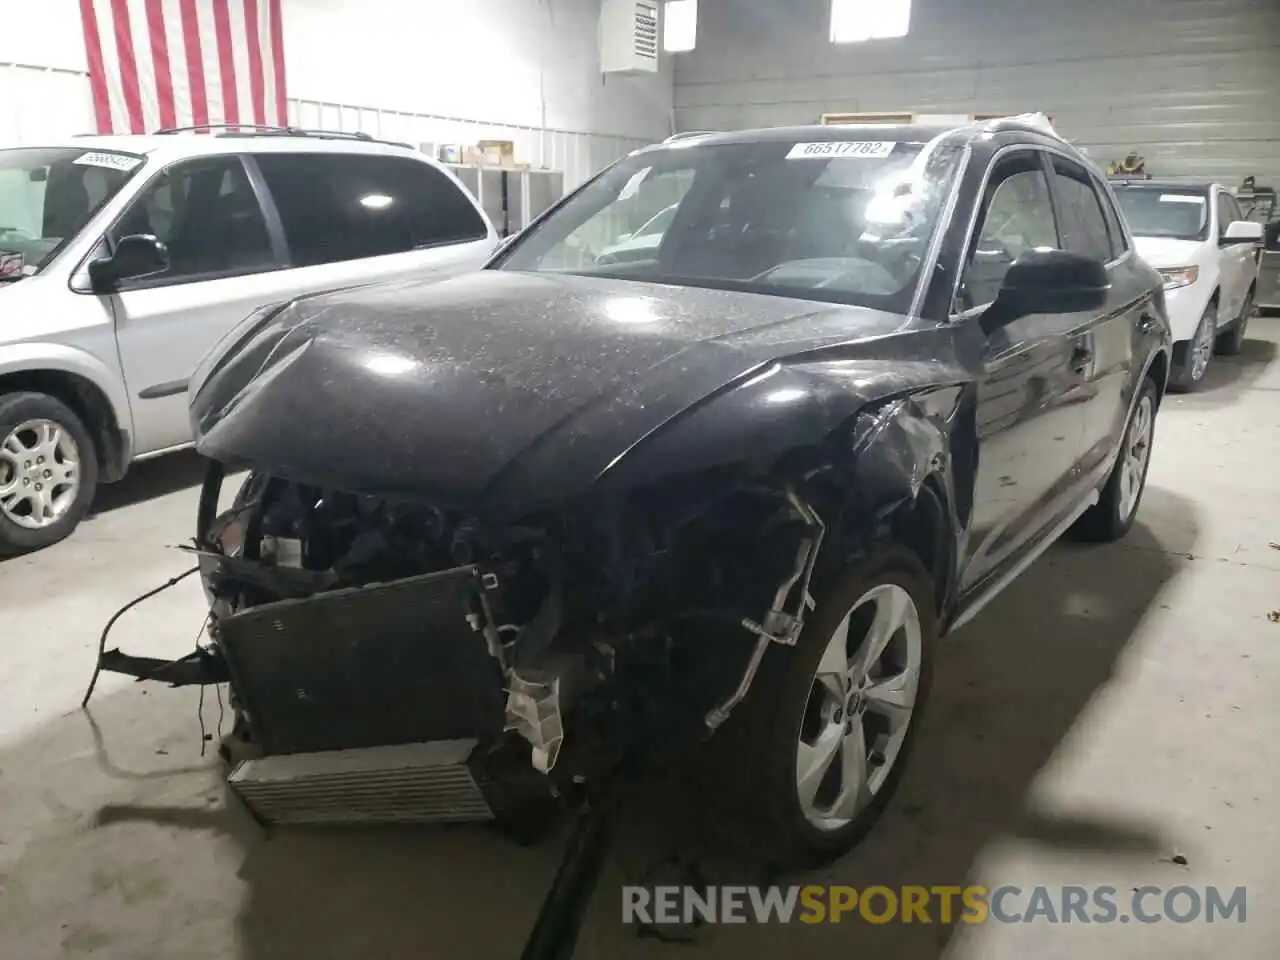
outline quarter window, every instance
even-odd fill
[[[1095,180],[1094,186],[1101,203],[1110,239],[1111,260],[1118,258],[1128,251],[1128,245],[1115,203],[1110,193]]]
[[[1061,203],[1061,221],[1064,249],[1105,262],[1113,259],[1112,244],[1103,210],[1091,177],[1085,169],[1076,164],[1059,157],[1054,157],[1055,191]]]
[[[478,240],[487,237],[487,226],[467,196],[447,175],[426,163],[406,157],[347,154],[293,154],[271,153],[254,157],[278,207],[294,266],[307,266],[394,254],[438,245]]]
[[[1216,201],[1218,216],[1218,237],[1224,236],[1227,229],[1231,222],[1242,219],[1242,215],[1234,198],[1224,192],[1217,192]]]
[[[1058,233],[1046,177],[1038,154],[1029,152],[1002,159],[997,166],[988,188],[988,198],[979,230],[969,254],[961,288],[960,309],[969,309],[993,302],[1010,267],[1016,259],[1028,250],[1059,247]]]
[[[240,160],[234,157],[216,157],[178,163],[155,178],[120,218],[108,236],[113,245],[127,235],[146,234],[154,235],[169,248],[170,266],[166,273],[140,281],[144,285],[188,280],[211,279],[269,269],[276,266],[265,221],[259,202]]]

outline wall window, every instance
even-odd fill
[[[239,159],[232,157],[218,157],[177,163],[152,181],[122,216],[108,236],[113,245],[125,236],[137,234],[154,235],[169,248],[170,266],[166,273],[140,281],[146,285],[188,279],[214,278],[269,269],[276,265],[265,221],[256,195]]]
[[[902,37],[908,35],[910,23],[911,0],[832,0],[830,38],[832,43],[846,43]]]
[[[663,41],[663,51],[670,53],[690,51],[696,47],[698,0],[669,0],[664,4]]]
[[[335,153],[309,154],[262,153],[255,157],[279,210],[294,266],[307,266],[394,254],[441,244],[479,240],[487,236],[486,225],[464,193],[445,174],[426,163],[409,158]]]

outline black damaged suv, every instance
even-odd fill
[[[207,650],[165,666],[110,653],[108,668],[190,684],[230,678],[236,706],[232,783],[264,820],[512,818],[540,796],[597,801],[618,775],[695,744],[750,844],[773,864],[808,865],[845,852],[876,818],[897,783],[930,682],[936,640],[971,617],[1067,529],[1100,541],[1124,536],[1140,504],[1171,349],[1160,276],[1137,257],[1108,186],[1082,155],[1039,123],[1014,119],[962,127],[811,127],[695,136],[635,152],[590,180],[502,250],[485,270],[442,282],[377,285],[260,311],[206,361],[193,386],[192,415],[200,452],[212,461],[196,532],[214,627]],[[674,214],[647,256],[620,261],[600,255],[674,203]],[[230,512],[215,509],[224,470],[251,471]]]

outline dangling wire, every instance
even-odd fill
[[[82,708],[86,707],[94,691],[102,669],[102,660],[110,632],[121,617],[127,612],[143,602],[175,586],[188,577],[198,572],[200,568],[196,566],[169,580],[160,586],[145,593],[126,604],[110,618],[102,632],[99,640],[95,667],[89,684],[81,704]]]

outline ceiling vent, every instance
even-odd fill
[[[660,35],[659,26],[659,6],[657,0],[603,0],[600,21],[600,48],[602,72],[608,74],[651,74],[658,72]]]

